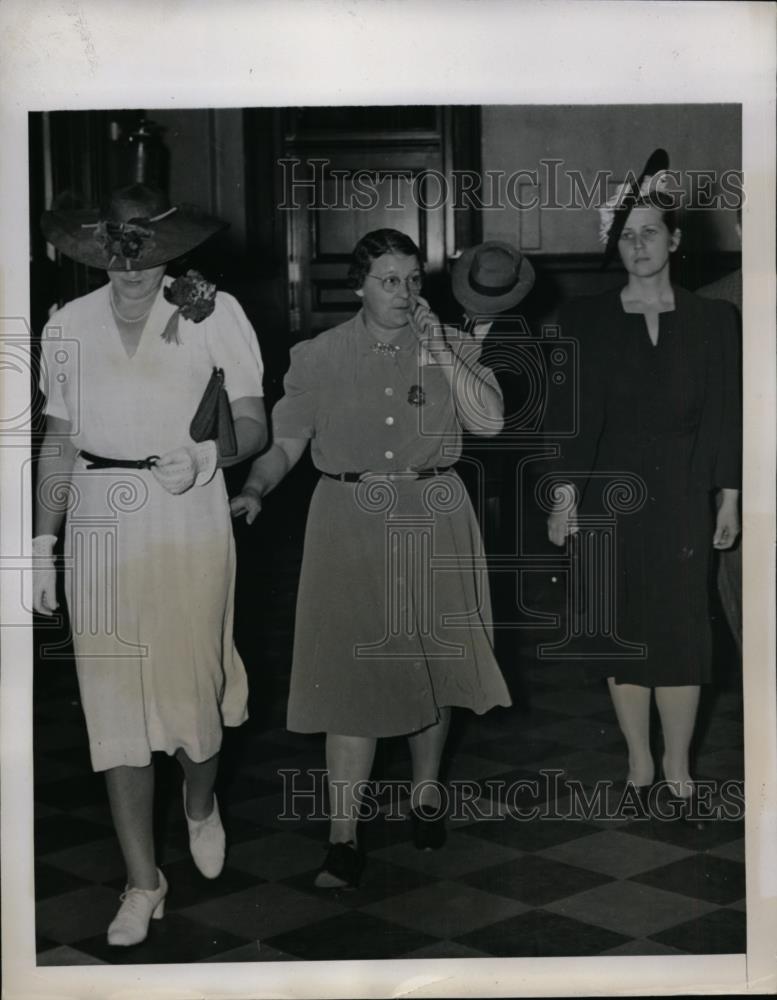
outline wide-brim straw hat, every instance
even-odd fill
[[[189,205],[171,205],[165,193],[141,184],[134,184],[115,190],[103,209],[69,210],[54,210],[43,212],[41,226],[45,238],[64,254],[80,263],[104,270],[142,270],[158,266],[180,257],[229,225],[225,221]]]
[[[500,241],[488,241],[463,251],[460,257],[455,260],[452,270],[452,291],[459,304],[471,315],[494,315],[517,305],[533,287],[535,279],[534,270],[526,257],[509,243]]]
[[[664,201],[658,203],[656,207],[667,208],[673,207],[668,194],[660,192],[660,185],[651,185],[651,181],[669,169],[669,154],[662,148],[657,148],[651,154],[638,178],[631,177],[627,182],[624,189],[620,190],[615,197],[615,204],[612,223],[609,228],[606,244],[602,260],[602,268],[605,268],[615,255],[621,234],[630,213],[637,203],[652,197],[655,203],[661,195]]]

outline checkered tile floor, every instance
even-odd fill
[[[515,659],[522,673],[507,678],[526,695],[513,708],[495,710],[481,718],[459,712],[451,735],[446,776],[452,787],[466,782],[468,803],[448,825],[448,842],[439,852],[418,852],[411,839],[406,800],[382,801],[383,810],[362,825],[368,864],[359,889],[332,893],[313,889],[312,878],[323,858],[327,836],[322,789],[323,739],[289,734],[283,727],[283,695],[288,666],[295,563],[287,563],[289,581],[259,595],[270,610],[256,657],[246,656],[255,704],[251,722],[226,737],[219,791],[229,840],[227,867],[220,878],[210,883],[198,874],[188,855],[177,771],[170,760],[158,760],[158,837],[160,861],[170,885],[165,919],[153,922],[147,941],[134,949],[109,949],[104,936],[123,887],[123,866],[110,823],[102,778],[91,773],[73,671],[69,665],[37,665],[35,700],[35,830],[38,963],[42,965],[269,961],[284,960],[736,953],[746,949],[743,819],[718,820],[698,832],[683,825],[638,819],[584,816],[567,782],[623,781],[624,752],[604,683],[584,682],[567,668]],[[734,669],[704,701],[695,771],[699,778],[742,781],[742,701]],[[405,740],[382,743],[373,776],[377,780],[408,779],[410,768]],[[285,819],[291,777],[308,792],[302,820]],[[540,817],[526,818],[533,806]]]

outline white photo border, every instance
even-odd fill
[[[743,103],[743,167],[747,199],[743,223],[745,424],[743,548],[744,578],[748,947],[747,955],[522,959],[299,963],[38,968],[35,964],[32,835],[32,635],[24,620],[30,594],[30,574],[19,571],[29,554],[29,540],[19,538],[29,491],[27,446],[1,440],[0,607],[2,665],[0,715],[4,985],[7,998],[111,996],[327,997],[612,995],[773,992],[777,986],[777,847],[774,540],[775,496],[775,6],[771,3],[534,2],[399,0],[266,0],[262,3],[127,0],[6,0],[0,7],[0,260],[0,331],[11,338],[29,313],[27,116],[29,111],[134,107],[173,108],[361,104],[484,104]],[[2,372],[0,428],[29,405],[29,380]]]

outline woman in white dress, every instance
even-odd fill
[[[247,682],[232,636],[235,557],[227,494],[220,469],[264,448],[267,434],[262,394],[262,362],[255,334],[237,301],[191,272],[173,283],[164,267],[224,226],[221,221],[192,209],[171,207],[162,193],[137,184],[114,193],[105,212],[45,212],[41,225],[48,240],[72,259],[107,270],[108,283],[67,305],[50,317],[42,342],[41,386],[46,397],[46,434],[39,463],[36,496],[34,608],[47,616],[57,608],[53,547],[67,514],[64,548],[65,584],[81,696],[94,770],[104,771],[113,820],[127,869],[127,889],[107,935],[110,944],[128,946],[144,940],[151,917],[162,918],[167,882],[156,866],[152,829],[153,751],[175,754],[184,772],[183,798],[193,860],[205,877],[216,878],[224,864],[225,840],[214,790],[223,726],[239,726],[246,718]],[[223,439],[194,440],[189,426],[215,369],[220,369],[231,407],[235,447],[225,448]]]

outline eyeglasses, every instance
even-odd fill
[[[371,274],[365,276],[380,281],[384,290],[389,293],[396,293],[405,283],[410,294],[418,294],[421,290],[423,283],[423,273],[416,272],[403,279],[396,275],[390,275],[383,277]]]

